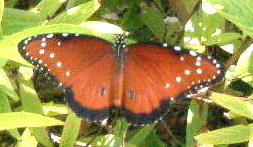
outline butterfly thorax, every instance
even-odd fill
[[[124,94],[124,61],[126,57],[127,51],[127,50],[126,46],[124,42],[125,36],[121,35],[118,35],[116,39],[116,42],[113,47],[113,53],[116,61],[114,62],[115,64],[115,71],[112,80],[113,78],[113,102],[115,106],[120,107],[122,106],[122,102]]]

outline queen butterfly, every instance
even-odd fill
[[[151,123],[162,117],[167,111],[172,100],[184,97],[191,97],[202,89],[210,86],[220,81],[224,75],[224,70],[222,64],[210,56],[203,55],[193,51],[184,49],[179,46],[169,47],[165,44],[143,43],[134,44],[127,46],[124,42],[125,37],[122,35],[118,35],[114,44],[100,38],[85,35],[68,33],[53,33],[49,34],[36,35],[25,39],[18,44],[19,52],[24,58],[37,67],[40,71],[48,74],[57,80],[59,86],[65,89],[65,97],[68,104],[76,114],[84,118],[96,121],[100,121],[106,119],[115,108],[121,108],[121,114],[129,121],[137,125]]]

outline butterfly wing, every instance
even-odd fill
[[[177,99],[183,97],[190,97],[195,94],[201,89],[217,82],[223,77],[224,73],[221,64],[217,62],[217,60],[213,59],[209,56],[202,55],[193,51],[184,50],[179,47],[172,48],[166,48],[160,45],[150,44],[146,44],[136,44],[128,47],[128,57],[125,63],[125,80],[124,84],[125,92],[123,101],[124,115],[127,119],[135,124],[140,124],[151,123],[164,115],[168,111],[170,100]]]
[[[40,35],[28,38],[20,42],[18,48],[22,56],[36,66],[38,66],[41,71],[48,73],[58,81],[59,86],[63,85],[65,88],[65,96],[69,105],[79,116],[93,120],[100,120],[105,119],[109,115],[112,105],[112,84],[113,60],[110,54],[111,48],[111,43],[107,41],[94,37],[77,34],[69,34],[65,33],[61,34],[48,34]]]

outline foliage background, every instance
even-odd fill
[[[149,1],[133,0],[43,0],[0,0],[0,17],[1,21],[0,34],[0,140],[0,146],[20,146],[24,147],[43,146],[49,147],[54,146],[68,147],[82,145],[89,143],[93,146],[111,146],[144,147],[185,146],[189,147],[198,146],[216,146],[220,147],[233,146],[252,146],[253,135],[252,131],[253,105],[251,100],[252,96],[253,74],[253,48],[252,44],[253,28],[253,0],[153,0]],[[179,44],[189,49],[214,56],[223,62],[227,70],[224,82],[214,87],[208,97],[215,102],[211,105],[193,100],[186,100],[175,106],[163,122],[133,129],[126,121],[120,119],[103,128],[97,124],[81,120],[72,113],[64,103],[57,89],[55,93],[46,89],[39,90],[40,99],[34,89],[32,79],[33,67],[21,57],[17,50],[17,43],[27,37],[37,34],[53,32],[68,32],[89,34],[113,41],[113,34],[118,33],[123,30],[131,33],[129,37],[131,41],[154,41],[166,42],[172,45]],[[61,141],[52,142],[52,134],[61,137]]]

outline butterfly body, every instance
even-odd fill
[[[51,75],[56,78],[59,84],[65,88],[65,96],[69,105],[79,116],[93,120],[102,120],[108,117],[115,107],[121,108],[123,117],[135,124],[143,124],[153,122],[164,115],[168,111],[170,101],[176,99],[184,97],[190,97],[202,89],[210,86],[220,81],[224,75],[224,70],[222,65],[216,60],[209,56],[197,53],[193,51],[185,50],[178,46],[172,48],[165,45],[149,43],[140,43],[127,46],[124,42],[125,37],[119,34],[114,44],[100,38],[77,34],[56,33],[52,34],[44,34],[28,38],[20,42],[19,46],[19,51],[23,57],[35,65],[43,68]]]

